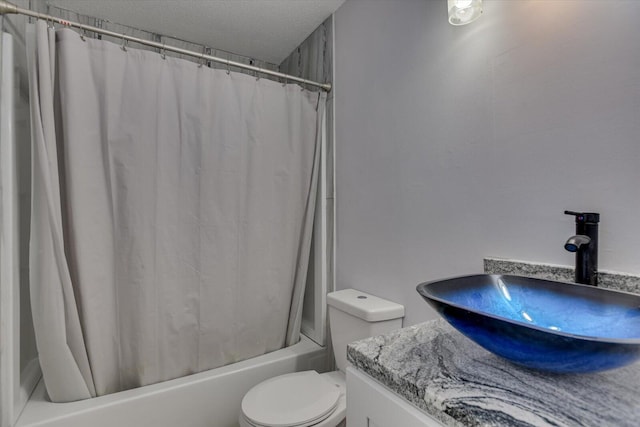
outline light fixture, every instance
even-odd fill
[[[482,0],[448,0],[448,21],[453,25],[464,25],[472,22],[479,18],[482,13]]]

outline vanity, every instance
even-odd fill
[[[347,370],[347,422],[350,427],[493,426],[595,426],[636,427],[640,421],[640,362],[616,369],[601,372],[573,374],[546,373],[517,366],[489,352],[464,336],[443,320],[439,319],[398,330],[388,334],[358,341],[348,346],[347,355],[351,365]],[[503,273],[545,277],[553,277],[557,280],[567,280],[561,267],[553,267],[554,271],[539,265],[528,264],[523,266],[496,260],[485,260],[485,270],[493,274]],[[638,293],[639,277],[612,274],[607,286]]]

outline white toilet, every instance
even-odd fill
[[[404,314],[404,306],[356,290],[347,289],[327,294],[327,300],[331,334],[337,371],[320,374],[315,371],[307,371],[283,375],[266,380],[252,388],[243,398],[239,423],[241,427],[335,427],[343,424],[346,414],[346,387],[345,374],[347,345],[356,340],[385,333],[401,327]]]

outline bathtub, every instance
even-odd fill
[[[281,374],[312,369],[322,372],[326,364],[326,350],[303,335],[299,343],[281,350],[223,367],[160,383],[82,401],[66,403],[52,403],[47,400],[44,384],[41,379],[19,418],[15,427],[180,427],[236,427],[242,398],[251,387],[268,378]]]

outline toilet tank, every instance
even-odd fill
[[[382,334],[401,328],[404,315],[404,306],[354,289],[346,289],[327,294],[327,300],[329,315],[330,331],[337,368],[344,373],[346,366],[346,349],[348,344],[357,340]]]

